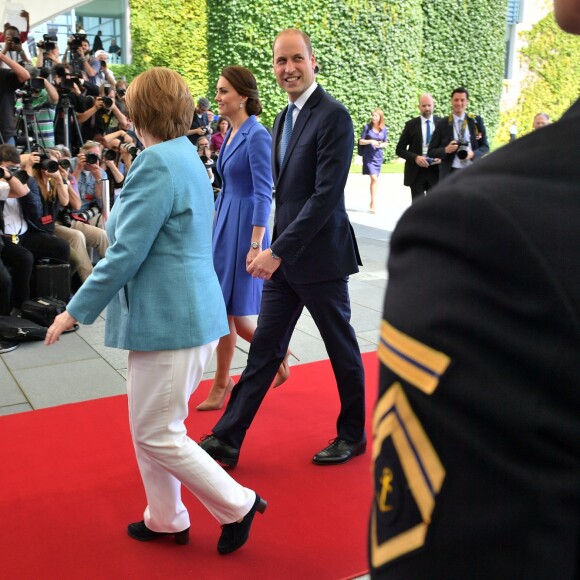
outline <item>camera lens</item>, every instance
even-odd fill
[[[58,163],[55,161],[51,159],[44,159],[40,162],[40,166],[42,170],[45,170],[50,173],[54,173],[54,172],[58,171]]]
[[[105,159],[108,160],[115,160],[117,156],[117,152],[115,150],[111,149],[106,149],[103,154]]]
[[[104,96],[103,98],[102,96],[103,103],[106,108],[108,108],[112,107],[113,103],[113,102],[112,98]]]
[[[61,159],[58,161],[58,165],[63,168],[68,169],[70,169],[71,165],[70,160],[68,159]]]
[[[98,163],[99,159],[98,155],[94,153],[87,153],[86,156],[86,163],[90,164],[94,164]]]

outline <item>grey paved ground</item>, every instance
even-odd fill
[[[49,348],[40,343],[24,343],[17,350],[0,356],[0,415],[4,415],[125,393],[127,352],[103,347],[104,317],[100,317],[94,325],[81,327],[78,332],[66,335],[56,345]],[[410,191],[402,186],[402,174],[381,175],[379,203],[376,215],[369,213],[368,177],[352,173],[347,184],[346,198],[347,208],[355,230],[364,265],[359,274],[351,276],[350,289],[352,309],[352,321],[362,352],[376,350],[386,279],[385,266],[391,232],[400,216],[410,204]],[[302,364],[327,358],[327,354],[318,331],[306,310],[298,323],[290,345],[301,359],[299,363],[292,359],[292,364]],[[247,356],[248,345],[240,339],[232,365],[232,374],[242,373]],[[215,365],[214,359],[205,373],[205,378],[213,377]]]

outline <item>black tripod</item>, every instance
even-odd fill
[[[31,100],[24,98],[22,102],[22,109],[20,109],[17,116],[16,131],[16,136],[17,136],[23,133],[25,138],[25,151],[31,153],[33,144],[38,144],[45,148],[44,140],[40,132],[36,115],[36,113],[33,109]],[[31,139],[30,134],[30,130],[31,128],[35,139]]]
[[[74,126],[78,140],[79,148],[82,144],[83,140],[76,112],[71,102],[69,94],[62,94],[56,110],[56,116],[57,122],[61,117],[63,121],[64,137],[64,145],[72,152],[70,141],[70,116],[72,115]],[[56,131],[56,125],[55,127],[55,133]]]

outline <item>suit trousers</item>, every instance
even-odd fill
[[[412,198],[413,202],[422,197],[438,183],[438,171],[437,167],[430,167],[428,168],[420,168],[414,181],[410,186]]]
[[[218,340],[202,346],[177,350],[157,351],[130,351],[128,359],[128,377],[127,381],[130,425],[138,464],[145,490],[148,504],[144,514],[144,522],[149,529],[160,532],[179,532],[189,527],[190,523],[188,512],[181,499],[181,484],[189,489],[222,525],[238,521],[248,513],[255,501],[256,495],[252,490],[243,487],[232,478],[204,451],[188,437],[184,423],[188,413],[188,400],[198,386],[205,368],[215,350]]]
[[[245,435],[265,396],[287,351],[292,333],[304,307],[308,309],[321,335],[332,365],[337,384],[341,406],[337,422],[337,436],[356,443],[364,438],[365,413],[364,370],[356,337],[350,322],[351,313],[347,277],[335,280],[310,284],[298,284],[290,282],[279,269],[270,280],[265,282],[257,328],[250,346],[247,365],[239,381],[233,390],[226,411],[212,431],[217,438],[238,448],[242,445]]]

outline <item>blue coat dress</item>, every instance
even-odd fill
[[[213,215],[213,193],[204,167],[187,137],[181,137],[146,148],[135,160],[128,174],[121,193],[114,205],[107,224],[110,245],[104,257],[67,306],[68,313],[81,322],[91,324],[107,305],[105,344],[112,347],[140,351],[171,350],[194,347],[210,343],[229,332],[223,299],[213,266],[211,250],[211,227]]]
[[[213,248],[214,266],[219,279],[228,315],[237,316],[254,315],[259,313],[263,286],[263,280],[253,277],[246,272],[246,258],[250,247],[253,226],[262,226],[267,228],[262,242],[262,250],[270,246],[270,237],[267,226],[272,202],[272,177],[270,161],[271,143],[270,133],[257,121],[256,116],[250,116],[240,128],[231,143],[227,143],[231,132],[227,133],[218,157],[217,169],[222,179],[222,190],[216,201],[213,237]]]

